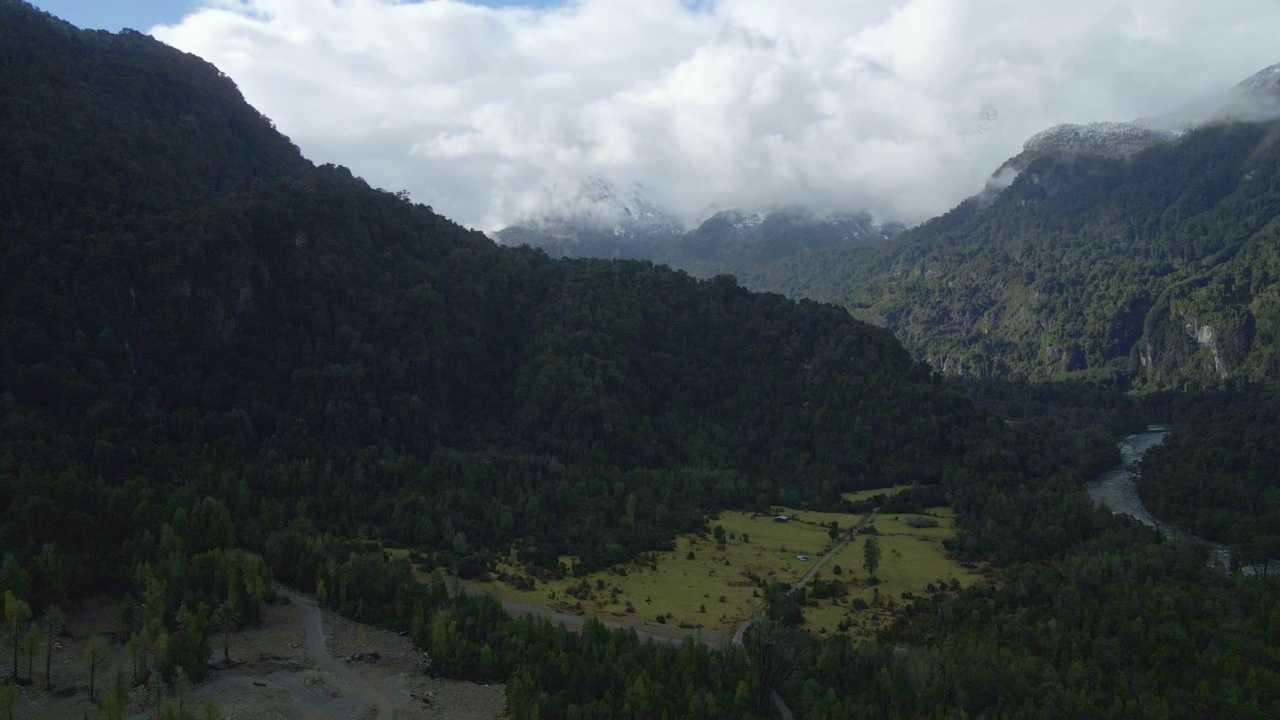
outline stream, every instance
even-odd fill
[[[1145,507],[1137,491],[1135,465],[1149,449],[1162,443],[1172,428],[1165,426],[1151,425],[1146,432],[1127,436],[1119,444],[1123,464],[1112,468],[1088,483],[1087,490],[1094,503],[1100,505],[1104,504],[1114,512],[1130,516],[1157,530],[1167,538],[1192,542],[1208,547],[1211,551],[1211,563],[1225,569],[1229,568],[1232,551],[1231,546],[1203,539],[1179,529],[1154,517]],[[1272,560],[1269,565],[1271,570],[1280,569],[1280,561]],[[1246,574],[1253,574],[1257,568],[1247,566],[1241,569]]]

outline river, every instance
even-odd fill
[[[1135,465],[1149,449],[1162,443],[1170,431],[1169,427],[1152,425],[1145,432],[1127,436],[1119,444],[1123,464],[1112,468],[1088,483],[1087,488],[1089,495],[1095,504],[1104,504],[1114,512],[1130,516],[1157,530],[1165,537],[1197,543],[1209,547],[1212,553],[1211,562],[1225,569],[1230,567],[1231,546],[1202,539],[1157,519],[1146,509],[1137,490]],[[1271,570],[1280,569],[1280,560],[1270,562]],[[1252,575],[1256,568],[1244,567],[1243,572]]]

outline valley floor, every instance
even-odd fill
[[[776,522],[773,516],[726,511],[707,523],[725,529],[724,544],[705,533],[679,536],[672,551],[646,553],[636,560],[579,578],[535,581],[513,562],[501,564],[497,574],[522,578],[529,590],[495,579],[459,583],[468,592],[494,595],[513,614],[540,614],[575,631],[591,616],[609,627],[632,627],[641,638],[678,643],[691,634],[714,648],[724,647],[747,620],[764,608],[759,582],[795,584],[809,576],[827,583],[829,596],[811,600],[803,610],[807,628],[816,633],[843,632],[869,638],[888,623],[909,597],[993,580],[978,568],[961,566],[949,557],[941,541],[954,535],[954,513],[948,508],[932,508],[921,513],[937,524],[933,527],[914,527],[909,521],[915,514],[899,513],[880,514],[873,523],[882,552],[877,585],[868,581],[863,565],[863,546],[870,535],[843,536],[865,518],[854,514],[809,512],[778,507],[777,513],[790,516],[787,523]],[[838,522],[843,543],[833,543],[828,534],[828,523]],[[835,554],[816,572],[812,572],[826,553]]]

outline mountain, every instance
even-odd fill
[[[552,258],[569,257],[616,259],[646,259],[653,255],[655,246],[680,236],[683,232],[683,225],[678,219],[661,211],[647,199],[642,188],[637,185],[624,192],[608,181],[592,177],[584,181],[570,204],[577,210],[573,212],[553,213],[502,229],[493,235],[497,241],[512,248],[526,245],[544,250]]]
[[[1033,135],[1024,145],[1023,150],[1004,164],[994,173],[993,178],[1007,177],[1010,172],[1020,172],[1038,158],[1081,155],[1123,159],[1148,148],[1171,141],[1198,127],[1215,123],[1264,120],[1280,118],[1280,63],[1264,69],[1226,91],[1204,99],[1191,106],[1159,116],[1141,118],[1126,122],[1097,122],[1086,124],[1062,124]]]
[[[182,206],[217,193],[246,188],[253,179],[265,181],[300,177],[308,165],[295,146],[274,130],[273,123],[244,102],[232,81],[208,63],[135,32],[82,31],[62,21],[6,0],[5,42],[0,47],[0,87],[4,88],[0,118],[0,154],[7,169],[0,179],[0,214],[33,218],[82,213],[81,221],[91,221],[96,208],[116,207],[156,212]]]
[[[572,206],[586,209],[570,214],[555,213],[506,227],[493,235],[498,242],[511,247],[527,245],[546,251],[551,257],[565,257],[650,260],[701,277],[749,272],[754,268],[786,257],[828,248],[851,247],[881,243],[906,229],[897,222],[883,222],[866,213],[822,214],[796,206],[758,213],[748,213],[735,210],[718,212],[687,233],[680,221],[656,208],[638,187],[624,193],[605,181],[593,178],[583,183],[582,189]]]
[[[1004,166],[1017,177],[882,246],[858,251],[839,251],[795,257],[742,276],[748,286],[845,304],[858,317],[888,326],[917,355],[945,372],[979,375],[1041,377],[1072,375],[1119,378],[1157,387],[1280,377],[1276,341],[1280,333],[1280,258],[1277,254],[1280,210],[1280,125],[1260,114],[1275,97],[1277,70],[1269,67],[1228,94],[1227,114],[1179,134],[1156,135],[1127,124],[1081,129],[1059,128],[1031,139],[1023,153]]]
[[[31,568],[42,546],[55,544],[75,560],[74,592],[127,583],[131,563],[156,560],[156,533],[167,524],[190,548],[207,547],[206,539],[184,536],[193,507],[210,498],[248,548],[260,551],[295,523],[342,537],[377,537],[438,552],[441,564],[476,572],[517,545],[528,560],[556,569],[561,554],[578,554],[584,568],[606,565],[669,543],[677,530],[701,529],[707,510],[782,502],[835,507],[851,487],[913,479],[936,483],[974,412],[962,395],[912,359],[891,335],[832,308],[747,292],[728,277],[703,282],[648,262],[555,261],[539,250],[503,248],[420,205],[369,187],[342,167],[313,167],[210,65],[137,33],[83,32],[14,0],[1,1],[0,190],[0,544],[18,566]],[[23,586],[40,599],[50,591],[41,581]],[[292,577],[297,556],[272,567]]]
[[[906,229],[901,223],[879,221],[867,213],[822,215],[800,208],[784,208],[765,213],[748,214],[736,211],[720,212],[703,222],[697,228],[671,243],[656,247],[653,259],[698,276],[745,273],[756,267],[789,257],[832,248],[854,247],[882,243]]]

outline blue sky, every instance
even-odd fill
[[[109,2],[102,0],[29,0],[36,6],[81,28],[116,31],[128,27],[144,32],[160,23],[170,24],[179,20],[199,4],[198,0],[113,0]],[[472,3],[497,7],[519,5],[535,7],[545,7],[560,4],[560,0],[468,0]]]

